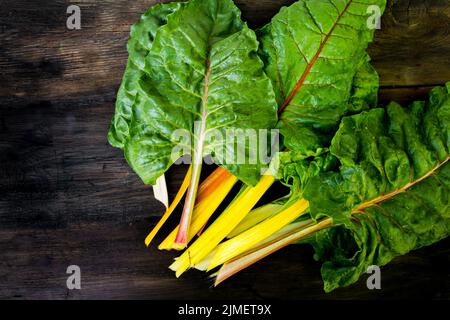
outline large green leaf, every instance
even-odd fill
[[[235,141],[213,141],[214,137],[207,139],[209,133],[216,130],[225,136],[229,128],[250,129],[271,128],[275,126],[277,108],[273,91],[270,81],[263,72],[263,65],[257,54],[258,43],[255,34],[240,20],[240,12],[231,0],[192,0],[169,16],[167,24],[158,28],[150,50],[145,59],[144,73],[138,82],[138,94],[132,109],[129,136],[124,145],[126,158],[145,183],[151,184],[170,167],[174,160],[172,152],[174,147],[179,145],[179,137],[173,135],[181,129],[190,134],[191,142],[185,144],[184,152],[202,156],[218,150],[218,146],[223,148],[220,153],[215,153],[215,160],[247,183],[254,184],[259,180],[260,173],[250,161],[245,161],[246,165],[238,165],[234,163],[225,164],[226,151],[235,148]],[[250,144],[246,144],[245,156],[249,155]],[[199,121],[198,130],[194,126]]]
[[[260,55],[265,63],[265,69],[273,84],[281,114],[279,123],[279,127],[285,139],[285,144],[288,148],[306,152],[328,145],[329,136],[335,132],[342,116],[361,110],[367,106],[355,104],[351,98],[353,80],[358,70],[365,69],[367,75],[374,74],[374,70],[368,65],[365,51],[375,32],[369,27],[368,22],[371,16],[370,6],[377,5],[383,13],[386,1],[382,0],[301,0],[282,10],[273,18],[272,22],[262,29],[259,34],[261,43]],[[365,80],[374,80],[362,76],[358,82],[364,92]],[[377,92],[377,86],[372,89],[372,94]]]
[[[116,110],[108,136],[110,144],[119,148],[123,148],[130,134],[130,124],[133,112],[133,108],[138,90],[138,81],[144,73],[145,59],[151,47],[158,28],[167,23],[167,16],[179,9],[184,4],[175,2],[167,4],[158,4],[152,7],[143,14],[138,23],[132,26],[130,36],[127,46],[129,56],[122,83],[117,94],[116,105]]]
[[[307,184],[310,178],[324,171],[328,171],[336,167],[336,158],[329,153],[329,149],[321,146],[329,145],[333,137],[329,134],[316,135],[309,132],[304,128],[299,128],[290,133],[284,138],[290,142],[291,150],[277,153],[271,164],[271,169],[276,178],[289,187],[292,195],[301,195],[303,186]],[[367,56],[361,61],[361,65],[354,76],[348,107],[353,112],[359,112],[373,108],[377,106],[378,97],[379,79],[378,74],[371,65],[369,57]],[[299,146],[296,144],[301,141]]]
[[[406,109],[393,102],[385,109],[375,109],[344,119],[332,143],[330,151],[340,162],[339,171],[323,173],[311,179],[304,191],[305,198],[309,200],[311,213],[315,219],[331,217],[337,227],[321,232],[311,240],[316,249],[318,256],[325,260],[322,270],[326,292],[353,283],[372,265],[383,266],[397,256],[441,240],[450,234],[450,167],[449,161],[450,139],[450,83],[445,87],[437,87],[432,91],[428,102],[416,102]]]

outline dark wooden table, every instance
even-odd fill
[[[129,27],[145,9],[157,1],[79,1],[82,12],[82,30],[66,30],[67,1],[0,0],[0,298],[13,299],[109,299],[126,298],[153,299],[236,298],[343,299],[450,298],[450,239],[397,259],[382,270],[382,291],[369,291],[365,285],[365,277],[357,284],[328,295],[323,293],[318,263],[313,261],[311,248],[304,246],[292,246],[251,267],[218,288],[212,288],[212,282],[202,273],[193,271],[178,279],[166,268],[176,255],[145,248],[143,238],[164,210],[153,198],[151,188],[143,185],[126,163],[121,152],[107,145],[106,135],[114,109],[115,94],[120,82],[127,56],[125,48]],[[431,87],[450,80],[450,0],[389,0],[389,7],[370,51],[382,82],[381,101],[396,100],[404,103],[424,98]],[[264,25],[281,6],[294,2],[290,0],[237,0],[245,19],[254,27]],[[66,288],[66,267],[73,264],[80,265],[82,273],[82,289],[71,291]],[[177,166],[168,173],[169,191],[173,197],[186,169]]]

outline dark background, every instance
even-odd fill
[[[163,212],[163,208],[153,197],[151,188],[142,184],[123,159],[122,152],[107,145],[106,134],[114,109],[115,94],[120,83],[127,57],[125,46],[130,27],[148,7],[158,1],[90,1],[70,2],[81,6],[82,30],[66,30],[68,1],[0,0],[0,299],[85,299],[100,298],[179,299],[212,298],[347,299],[450,298],[450,239],[397,259],[382,269],[382,291],[369,291],[365,286],[366,275],[356,284],[327,295],[323,293],[319,263],[313,261],[311,248],[304,246],[291,246],[255,265],[214,289],[211,280],[203,273],[191,271],[178,280],[167,267],[177,254],[157,251],[155,247],[145,248],[143,241],[147,233]],[[407,103],[415,99],[424,99],[432,86],[441,85],[450,79],[450,0],[423,1],[390,0],[382,25],[370,50],[375,65],[381,76],[380,102],[392,100]],[[294,1],[236,0],[245,18],[252,27],[262,26],[283,6]],[[69,291],[66,287],[66,267],[72,264],[80,265],[82,273],[82,290]],[[186,168],[174,167],[167,175],[170,195],[173,199]]]

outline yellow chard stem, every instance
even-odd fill
[[[188,236],[187,242],[190,242],[194,237],[205,225],[229,193],[238,180],[237,178],[223,169],[221,176],[215,176],[216,182],[207,184],[215,190],[203,189],[201,186],[199,192],[200,200],[196,205],[193,212],[191,225]],[[175,240],[179,227],[178,225],[158,247],[161,250],[169,250],[173,249],[177,250],[181,250],[185,247],[176,245]]]
[[[207,224],[206,222],[197,233],[197,236],[200,237],[207,225]]]
[[[212,251],[204,258],[198,263],[193,266],[196,270],[203,271],[205,271],[206,272],[209,265],[211,261],[217,250],[215,249]]]
[[[327,218],[320,221],[320,222],[298,228],[297,230],[289,231],[285,234],[267,244],[245,253],[233,260],[224,264],[217,274],[216,277],[215,286],[217,286],[221,283],[237,273],[259,261],[273,253],[293,243],[331,226],[333,222],[331,218]]]
[[[265,175],[255,187],[246,187],[212,225],[169,267],[176,272],[177,278],[188,269],[198,263],[214,249],[239,223],[250,211],[274,182],[275,178],[269,175]]]
[[[188,171],[180,188],[174,200],[166,211],[165,213],[158,223],[152,230],[148,236],[146,237],[145,242],[146,246],[149,246],[151,242],[164,224],[168,219],[181,200],[185,193],[188,187],[191,176],[192,170],[192,166],[190,166]]]
[[[292,222],[305,213],[309,206],[308,201],[302,199],[295,202],[284,209],[278,214],[273,217],[268,219],[252,228],[229,240],[219,245],[217,251],[208,268],[208,271],[226,262],[251,248]]]
[[[255,226],[261,222],[275,215],[280,212],[284,205],[271,203],[252,210],[232,232],[228,236],[228,238],[232,238]]]
[[[285,237],[289,233],[302,227],[313,225],[314,221],[310,219],[299,222],[293,223],[285,227],[251,248],[251,249],[247,251],[243,255],[247,254],[254,251],[258,250],[261,248],[273,243],[275,241],[279,240],[280,237]],[[206,271],[218,249],[217,246],[210,254],[197,264],[195,265],[195,269],[202,271]]]

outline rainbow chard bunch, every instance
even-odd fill
[[[159,245],[160,250],[185,250],[170,267],[179,276],[190,268],[208,271],[219,269],[215,274],[217,284],[250,265],[289,244],[308,242],[314,246],[318,256],[325,261],[322,271],[326,292],[355,282],[370,264],[384,265],[397,256],[446,237],[449,231],[448,192],[449,186],[448,162],[450,114],[448,88],[434,88],[427,103],[418,102],[406,109],[394,103],[384,108],[377,108],[378,78],[366,50],[375,35],[371,22],[374,7],[384,12],[385,0],[301,0],[281,10],[268,25],[254,32],[241,19],[239,10],[231,0],[192,0],[184,3],[159,4],[149,9],[132,29],[128,45],[129,59],[117,100],[116,109],[109,136],[112,145],[123,149],[128,162],[146,184],[161,184],[161,177],[181,156],[190,155],[192,161],[178,194],[160,221],[146,239],[147,246],[184,197],[185,202],[180,223]],[[281,142],[280,152],[271,155],[270,162],[252,156],[259,146],[271,143],[270,135],[263,134],[240,150],[241,162],[229,161],[237,148],[236,141],[217,138],[235,129],[279,129]],[[274,202],[255,208],[263,196],[277,180],[289,187],[290,192]],[[240,191],[214,222],[209,220],[237,183],[242,184]],[[219,167],[200,184],[202,159],[207,156]]]

